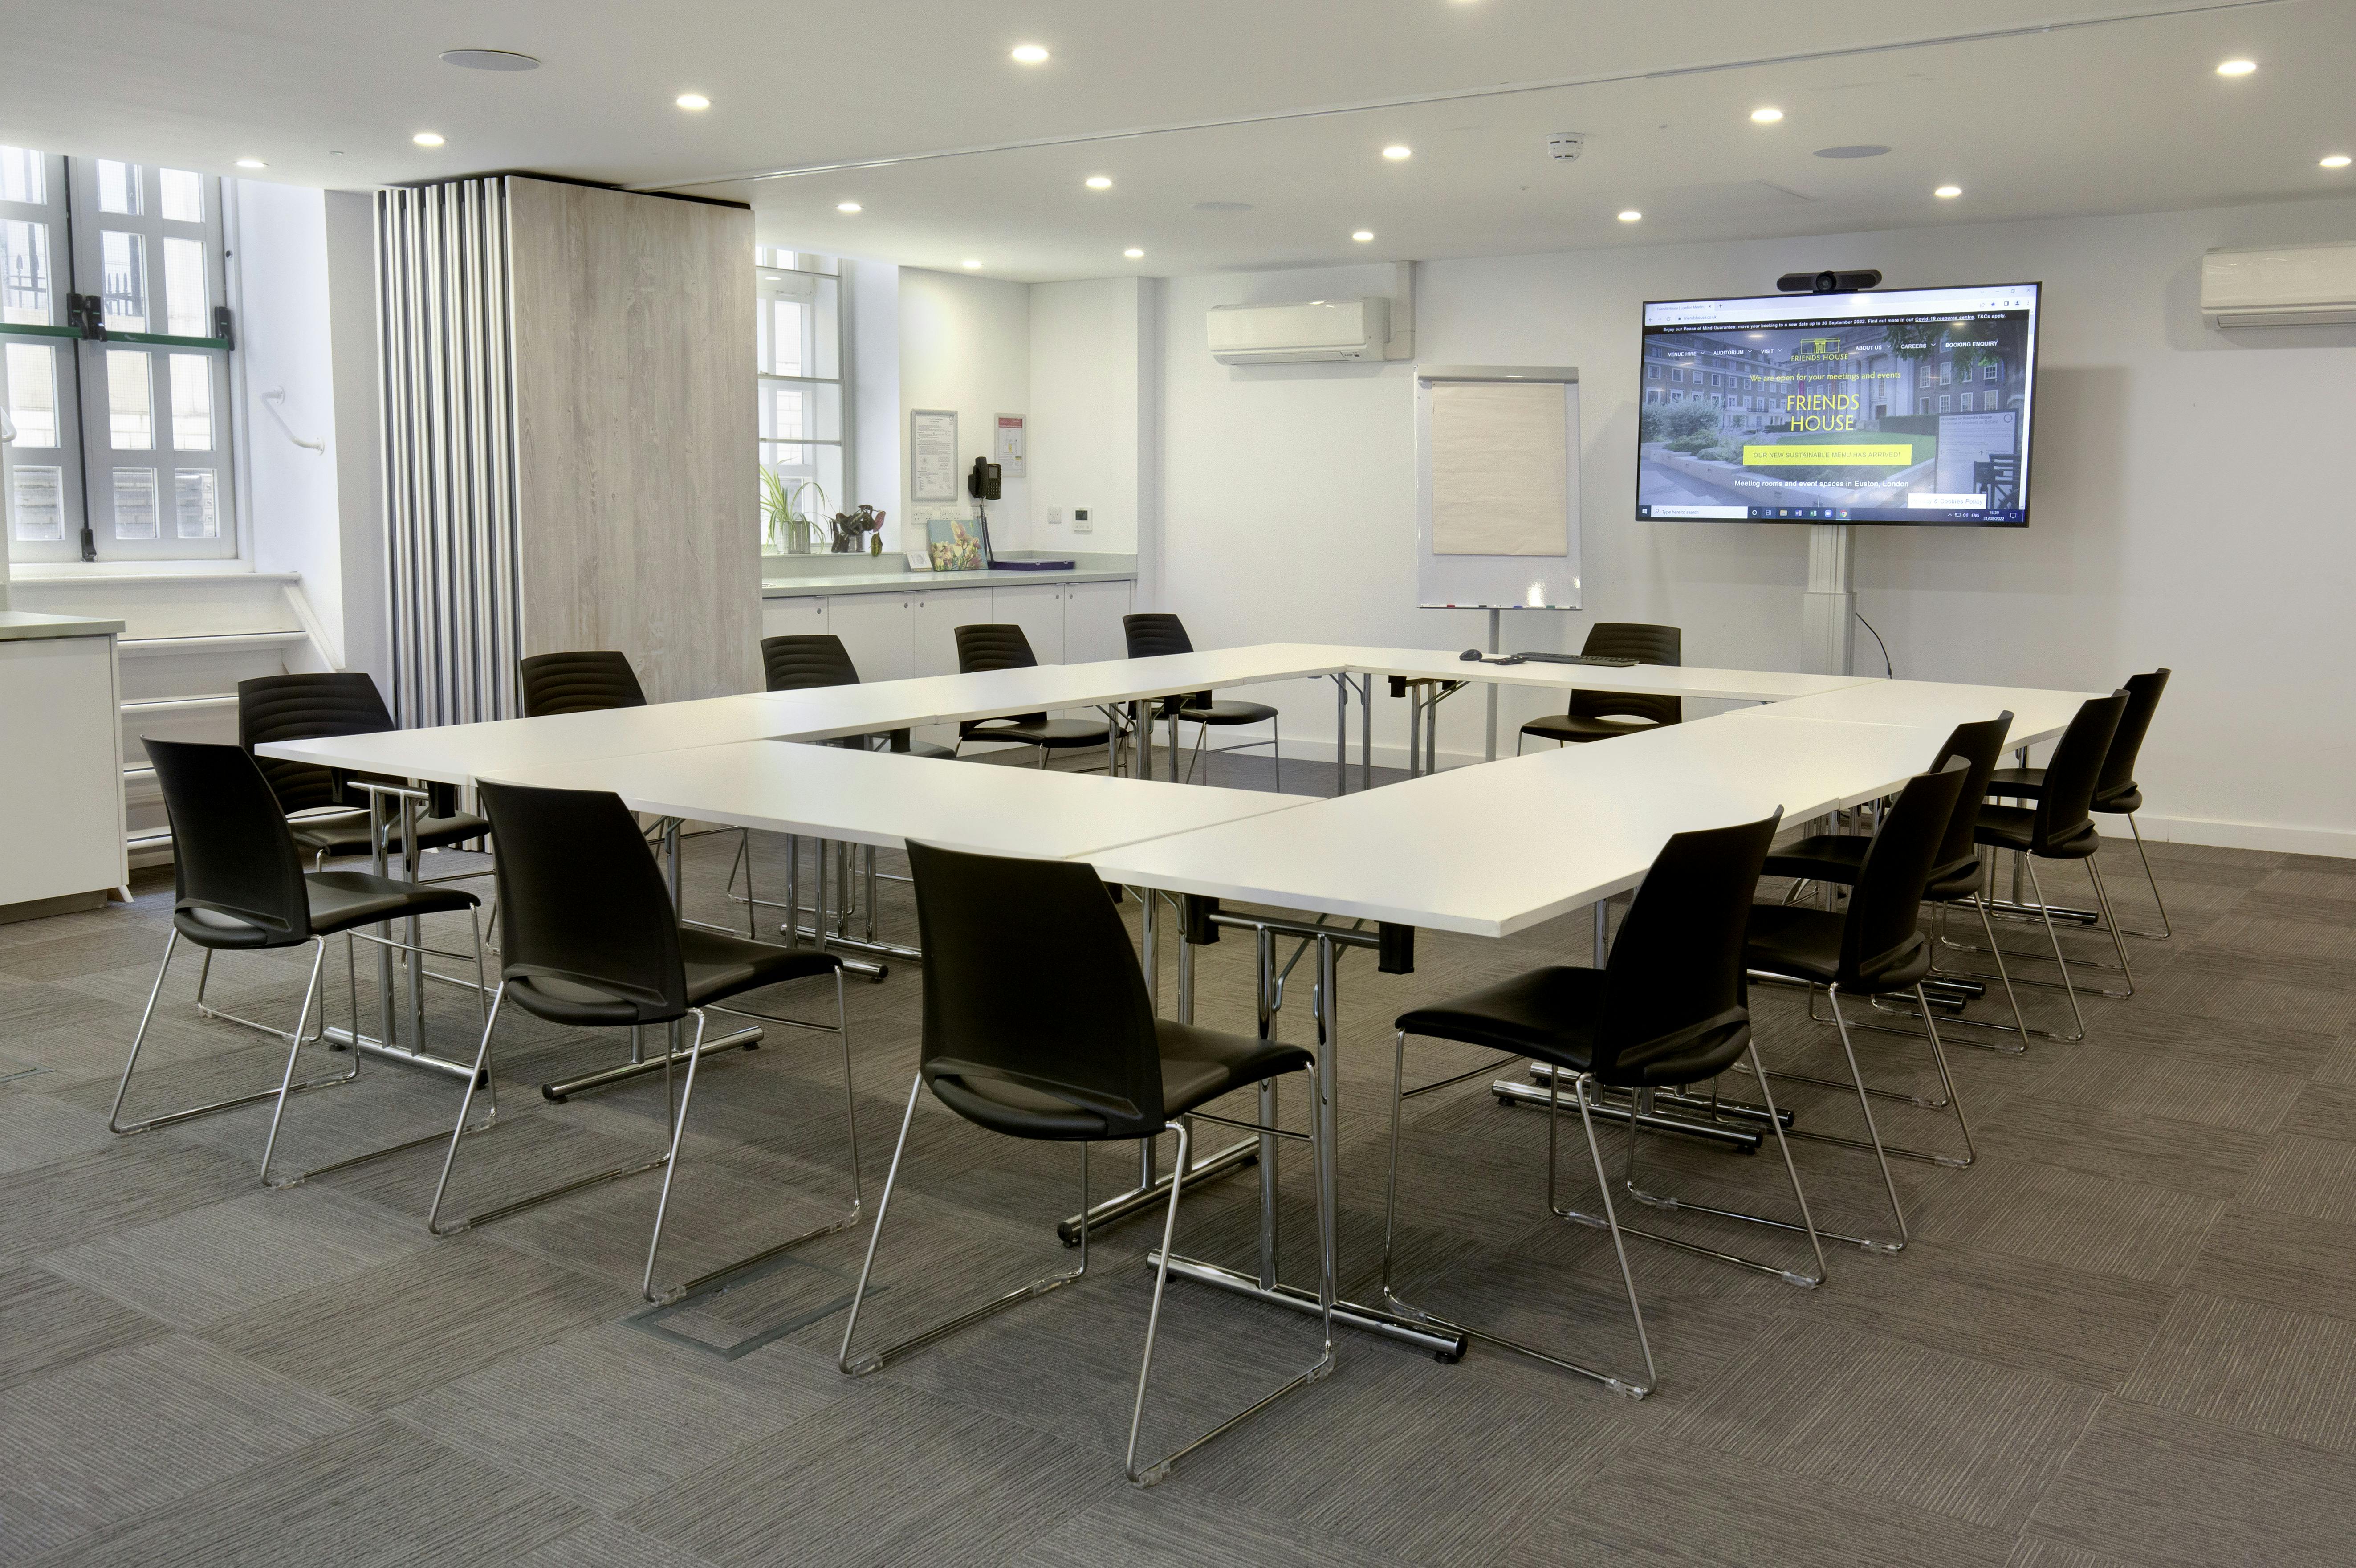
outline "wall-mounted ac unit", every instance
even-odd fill
[[[1360,298],[1310,301],[1297,304],[1214,306],[1207,314],[1208,344],[1215,358],[1223,363],[1244,365],[1309,361],[1383,360],[1389,338],[1390,301],[1378,295]]]
[[[2201,259],[2201,306],[2205,320],[2219,328],[2356,324],[2356,242],[2325,242],[2208,252]]]

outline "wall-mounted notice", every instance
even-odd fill
[[[993,460],[1001,465],[1002,478],[1024,478],[1025,421],[1023,415],[1001,413],[995,416],[995,437]]]
[[[957,501],[959,494],[958,415],[955,411],[912,410],[910,413],[911,503]]]

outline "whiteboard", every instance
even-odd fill
[[[1416,552],[1419,604],[1424,607],[1575,609],[1580,607],[1578,371],[1567,367],[1420,366],[1416,381],[1417,498]]]

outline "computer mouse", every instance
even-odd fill
[[[1479,661],[1483,656],[1481,650],[1477,649],[1468,649],[1460,655],[1461,661]]]

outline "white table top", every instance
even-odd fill
[[[1943,735],[1906,725],[1794,719],[1768,725],[1707,721],[1454,770],[1323,802],[1314,809],[1138,843],[1091,858],[1103,879],[1181,892],[1491,937],[1505,936],[1636,885],[1674,832],[1756,820],[1781,804],[1789,822],[1888,793],[1922,768]]]
[[[1697,698],[1779,702],[1837,691],[1867,682],[1866,677],[1654,665],[1619,666],[1568,665],[1537,661],[1510,666],[1462,660],[1459,651],[1349,647],[1329,650],[1347,657],[1353,671],[1429,679],[1487,682],[1506,685],[1617,692]]]
[[[611,790],[636,811],[896,849],[910,838],[958,850],[1049,858],[1082,857],[1134,841],[1268,815],[1290,814],[1314,798],[1050,771],[770,741],[760,741],[485,772],[484,779],[541,787]]]
[[[1729,716],[1748,720],[1804,718],[1908,726],[1939,731],[1934,746],[1958,724],[1990,718],[2008,709],[2015,714],[2007,746],[2026,745],[2057,738],[2085,701],[2106,693],[1931,682],[1879,681],[1761,708],[1741,710]]]

